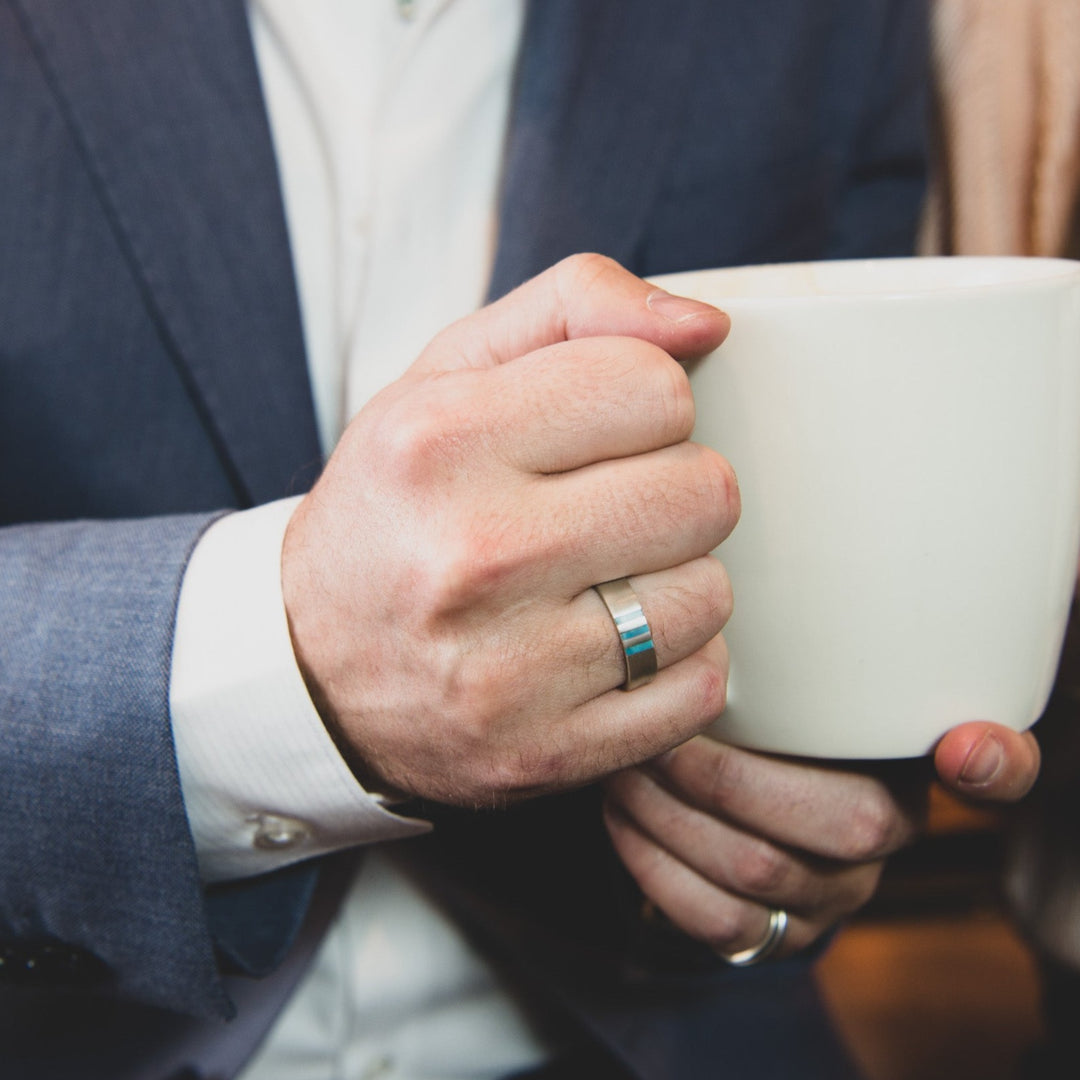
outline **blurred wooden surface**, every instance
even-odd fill
[[[1041,1034],[1035,969],[1027,949],[1000,915],[984,910],[960,915],[859,922],[844,930],[819,964],[820,981],[840,1033],[870,1080],[1016,1080],[1021,1059]]]
[[[818,966],[821,985],[839,1031],[869,1080],[1018,1080],[1021,1060],[1041,1035],[1038,982],[1033,957],[1000,908],[998,889],[1001,852],[1000,820],[993,814],[975,810],[937,791],[931,800],[930,837],[892,861],[875,902],[841,932]]]

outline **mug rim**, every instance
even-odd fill
[[[1080,261],[1059,257],[1003,255],[933,255],[756,264],[691,270],[649,277],[649,282],[670,292],[692,296],[723,307],[728,304],[762,306],[782,304],[861,303],[903,300],[925,300],[943,296],[971,296],[1004,291],[1012,293],[1080,283]],[[725,282],[739,285],[725,293],[722,288]]]

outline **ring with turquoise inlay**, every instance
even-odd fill
[[[625,659],[626,679],[622,688],[628,691],[646,684],[654,678],[657,672],[657,660],[651,631],[637,597],[626,578],[621,578],[594,586],[608,610],[615,624]]]

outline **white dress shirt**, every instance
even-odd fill
[[[328,454],[348,420],[374,393],[400,375],[437,330],[481,304],[493,258],[496,197],[523,0],[252,0],[249,15],[280,168],[320,435]],[[427,830],[427,824],[397,816],[361,788],[337,752],[309,699],[291,650],[280,589],[281,540],[296,499],[222,517],[200,541],[182,584],[172,670],[171,707],[183,793],[204,877],[209,881],[251,875],[343,846],[392,840]],[[541,1062],[551,1050],[492,970],[470,949],[454,926],[375,849],[369,851],[339,917],[299,990],[243,1080],[352,1080],[382,1076],[414,1080],[497,1077]]]

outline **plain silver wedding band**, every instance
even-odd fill
[[[788,913],[783,909],[770,909],[768,927],[761,941],[754,946],[732,953],[720,953],[721,958],[730,965],[738,967],[750,966],[766,960],[778,950],[783,942],[789,922]]]
[[[626,677],[622,688],[627,691],[632,690],[651,682],[657,673],[657,660],[651,631],[638,598],[625,577],[593,586],[608,610],[614,622],[624,656]]]

